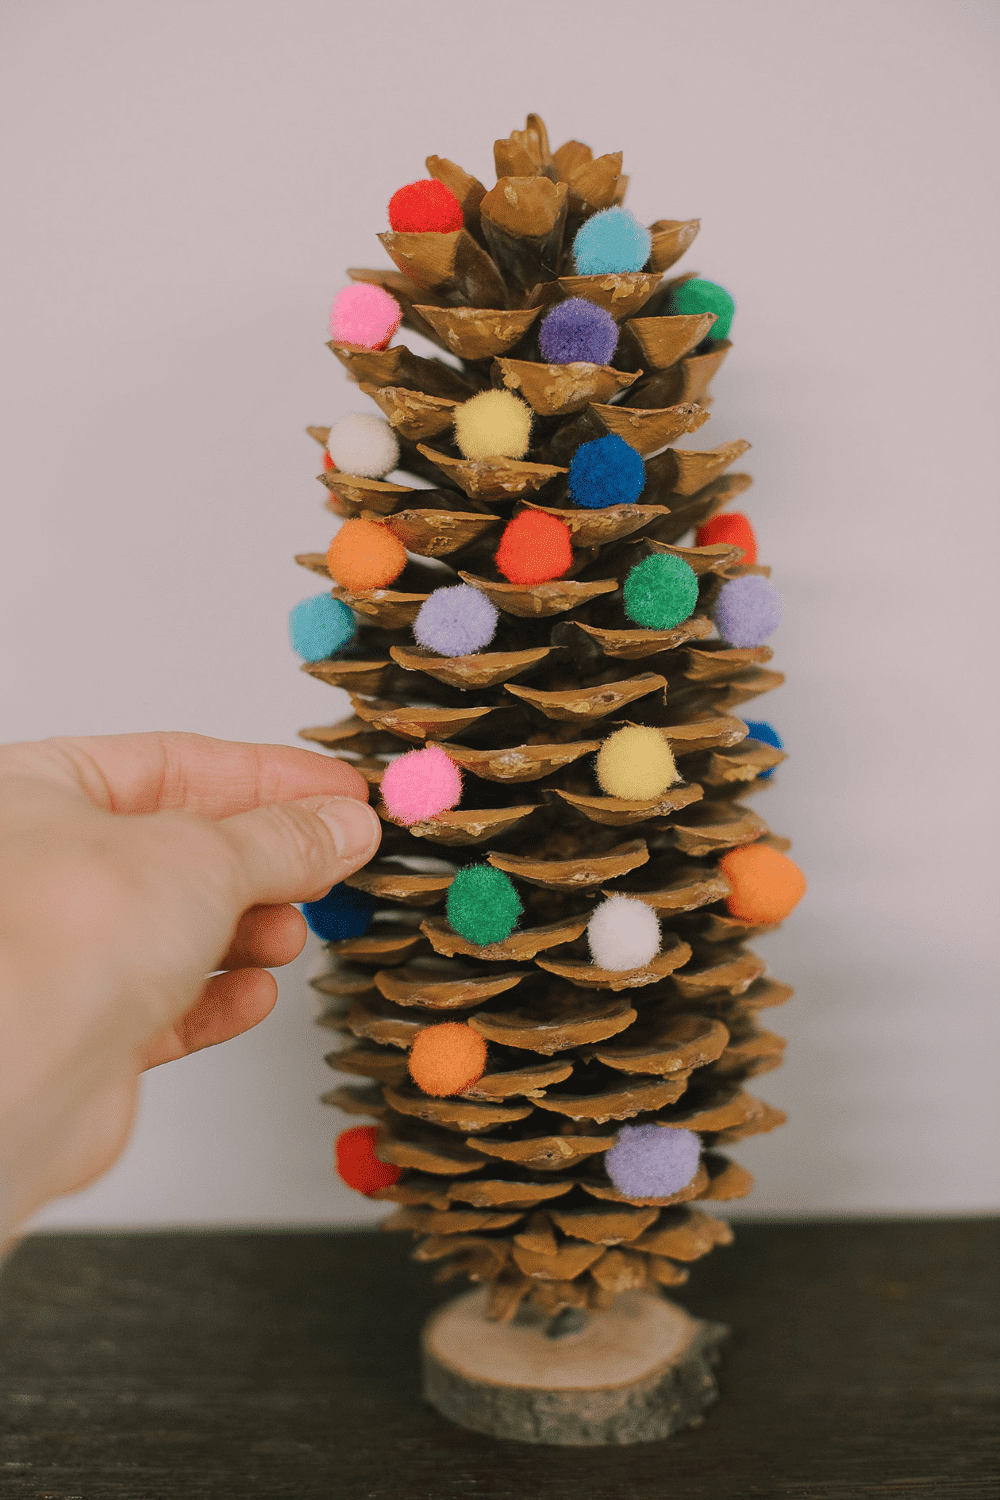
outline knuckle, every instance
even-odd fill
[[[336,854],[331,835],[317,815],[306,808],[292,804],[271,809],[280,823],[285,843],[297,869],[300,869],[305,878],[323,874],[330,866]]]

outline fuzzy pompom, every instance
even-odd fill
[[[746,922],[768,924],[782,922],[806,892],[807,882],[802,870],[786,855],[761,842],[728,850],[719,861],[720,868],[732,885],[732,892],[725,903],[731,915]]]
[[[783,615],[783,603],[779,591],[763,576],[748,574],[728,580],[722,587],[717,597],[712,611],[713,619],[721,637],[732,647],[753,647],[761,645],[780,623]]]
[[[671,309],[673,313],[683,315],[716,314],[716,320],[706,337],[710,340],[720,341],[728,338],[735,310],[735,303],[731,295],[721,286],[713,282],[699,278],[691,278],[674,289],[671,298]]]
[[[356,624],[353,613],[342,601],[335,599],[327,592],[303,600],[292,609],[289,616],[289,632],[292,649],[306,661],[315,662],[329,657],[349,644],[356,632]]]
[[[516,889],[508,875],[489,864],[468,866],[458,871],[449,889],[446,904],[447,918],[454,930],[470,942],[483,946],[504,941],[514,931],[523,909]]]
[[[391,229],[397,232],[429,232],[447,233],[461,229],[464,224],[464,215],[458,199],[444,184],[434,179],[420,179],[398,189],[389,201],[388,216]]]
[[[330,332],[332,339],[372,350],[383,350],[399,327],[402,319],[402,307],[391,294],[378,285],[358,282],[343,288],[335,297],[330,316]]]
[[[405,753],[388,766],[381,780],[381,795],[386,808],[392,817],[407,826],[429,819],[456,806],[461,798],[462,784],[459,768],[438,745],[430,745],[422,749]]]
[[[399,460],[399,445],[391,427],[385,419],[371,414],[353,413],[342,418],[331,428],[327,442],[327,449],[336,468],[345,473],[380,480],[395,468]]]
[[[618,435],[611,434],[580,445],[569,464],[568,487],[570,496],[576,505],[596,509],[636,502],[645,487],[645,467],[642,457]]]
[[[701,546],[724,544],[739,546],[743,551],[742,564],[749,565],[756,563],[758,554],[756,536],[747,515],[739,512],[728,512],[713,517],[696,530],[696,545]]]
[[[472,397],[456,409],[454,420],[455,441],[466,459],[477,460],[499,457],[519,459],[526,453],[531,438],[532,409],[521,399],[508,390],[486,390]]]
[[[363,936],[368,930],[376,905],[374,897],[366,892],[357,890],[342,883],[333,887],[326,895],[315,901],[303,903],[302,912],[311,930],[325,941],[336,941]]]
[[[423,1093],[437,1097],[443,1097],[460,1093],[478,1081],[485,1069],[487,1058],[487,1046],[484,1038],[465,1022],[444,1022],[426,1027],[417,1033],[410,1052],[408,1066],[411,1079]]]
[[[558,518],[537,510],[526,509],[515,516],[504,529],[495,559],[498,571],[511,582],[520,585],[533,585],[561,577],[572,564],[571,533],[569,527]]]
[[[677,770],[672,752],[666,740],[657,729],[644,726],[626,726],[613,733],[603,743],[596,759],[596,774],[602,790],[610,796],[630,800],[647,800],[657,797],[677,780]]]
[[[627,617],[642,627],[655,630],[668,630],[686,620],[694,610],[698,597],[698,584],[693,569],[682,559],[668,553],[655,553],[645,558],[631,568],[623,585],[623,605]]]
[[[628,210],[617,205],[598,212],[585,221],[576,234],[573,244],[573,252],[577,273],[581,275],[593,275],[641,271],[645,265],[651,251],[651,234]]]
[[[406,551],[401,542],[385,524],[356,518],[344,522],[331,543],[326,558],[328,571],[337,584],[354,592],[387,587],[403,572],[407,561]]]
[[[604,1161],[607,1174],[616,1188],[629,1198],[666,1198],[678,1193],[692,1181],[698,1171],[700,1155],[700,1138],[691,1131],[648,1124],[620,1127],[614,1146],[605,1153]]]
[[[613,895],[601,903],[594,912],[587,927],[587,937],[593,962],[597,968],[619,972],[645,967],[659,952],[661,939],[659,921],[653,908],[640,900],[622,895]]]
[[[381,1161],[374,1152],[379,1131],[379,1126],[355,1126],[346,1130],[338,1137],[335,1148],[336,1169],[342,1180],[350,1187],[362,1193],[369,1195],[396,1182],[402,1173],[399,1167]]]
[[[414,637],[421,647],[450,658],[477,653],[492,641],[497,628],[499,612],[489,599],[478,589],[466,583],[435,589],[421,606],[413,626]]]
[[[784,749],[784,742],[771,724],[765,721],[746,721],[749,733],[748,737],[761,743],[780,750]],[[758,782],[768,781],[774,776],[773,767],[759,773],[756,778]]]
[[[590,301],[582,298],[569,298],[553,307],[544,317],[539,330],[539,346],[544,361],[562,365],[579,361],[603,365],[609,365],[617,347],[619,335],[618,325],[609,312]]]

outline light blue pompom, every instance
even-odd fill
[[[343,602],[326,593],[304,599],[291,610],[289,618],[290,639],[293,650],[306,661],[319,661],[344,648],[352,640],[357,628],[353,613]]]
[[[651,251],[651,235],[629,210],[615,206],[599,212],[584,222],[574,239],[573,251],[577,272],[581,275],[592,275],[640,271],[645,265]]]

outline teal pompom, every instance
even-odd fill
[[[356,624],[353,612],[341,601],[325,593],[303,600],[293,608],[289,617],[289,631],[292,649],[305,660],[311,662],[323,660],[348,645],[356,633]]]
[[[694,610],[698,597],[698,582],[693,570],[685,561],[671,554],[656,554],[648,556],[631,568],[624,583],[623,594],[625,614],[635,623],[645,628],[657,630],[668,630],[686,620]]]
[[[523,909],[515,885],[505,873],[488,864],[467,866],[458,871],[449,889],[446,904],[447,918],[453,929],[470,942],[483,946],[504,941],[515,929]]]
[[[649,230],[642,225],[629,210],[616,206],[597,212],[585,221],[577,233],[573,243],[573,252],[577,273],[581,275],[593,275],[641,271],[645,265],[651,251],[651,238]]]
[[[716,314],[716,321],[707,335],[708,340],[722,341],[728,338],[735,310],[735,303],[731,295],[720,285],[708,280],[693,277],[675,288],[671,298],[671,309],[675,314],[696,315],[708,312]]]

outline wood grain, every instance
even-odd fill
[[[0,1492],[6,1500],[73,1500],[441,1500],[740,1500],[753,1496],[781,1500],[993,1500],[1000,1490],[996,1270],[1000,1238],[998,1220],[738,1225],[735,1244],[694,1265],[689,1285],[669,1292],[695,1314],[733,1327],[719,1371],[721,1397],[701,1426],[635,1449],[549,1449],[486,1438],[454,1428],[420,1401],[418,1331],[430,1308],[454,1292],[429,1288],[425,1267],[409,1263],[402,1237],[359,1234],[253,1232],[43,1236],[27,1240],[10,1256],[0,1283]]]

